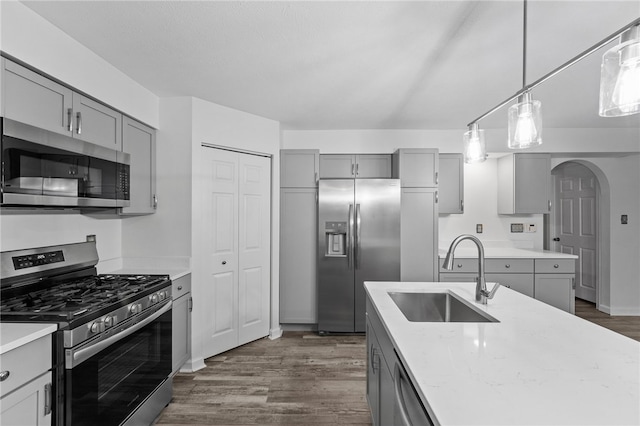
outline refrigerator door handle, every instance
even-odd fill
[[[355,222],[355,248],[354,252],[355,266],[356,269],[359,269],[360,265],[360,251],[361,229],[361,223],[360,206],[359,202],[356,206],[355,217],[356,217]]]
[[[353,208],[353,204],[349,204],[348,221],[347,244],[347,248],[346,252],[347,256],[348,269],[353,269],[352,265],[353,247],[353,233],[354,223]]]

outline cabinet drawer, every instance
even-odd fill
[[[575,259],[535,259],[535,273],[575,273]]]
[[[485,268],[486,272],[495,273],[534,273],[534,264],[533,259],[515,259],[511,258],[507,259],[486,259],[485,264]]]
[[[4,396],[21,386],[48,371],[51,367],[52,354],[51,343],[51,335],[43,337],[0,355],[0,369],[4,372],[9,372],[9,376],[4,381],[0,382],[0,396]]]
[[[454,261],[454,266],[453,270],[448,270],[443,267],[444,262],[444,258],[439,260],[440,270],[441,273],[467,272],[478,272],[478,259],[472,258],[456,258]]]
[[[191,274],[186,275],[172,281],[172,296],[173,300],[175,300],[191,291]]]

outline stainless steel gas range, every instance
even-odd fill
[[[172,316],[171,280],[165,275],[98,275],[95,266],[99,260],[95,240],[79,243],[4,252],[0,253],[1,274],[0,289],[0,321],[6,322],[56,323],[59,330],[53,335],[53,423],[58,426],[99,425],[149,425],[172,398],[171,366]]]

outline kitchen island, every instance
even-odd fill
[[[507,288],[500,288],[486,306],[474,302],[475,283],[443,283],[366,282],[365,286],[368,298],[367,315],[379,318],[378,340],[388,338],[433,424],[452,425],[500,425],[533,424],[538,425],[587,424],[617,425],[640,424],[640,343]],[[409,322],[387,292],[451,292],[472,306],[499,321],[483,323]],[[392,376],[397,376],[393,369],[389,367]]]

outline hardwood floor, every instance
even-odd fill
[[[298,425],[370,425],[371,421],[365,395],[366,389],[366,344],[364,336],[319,336],[311,332],[286,332],[282,338],[276,340],[262,339],[206,360],[206,368],[194,373],[180,373],[174,379],[174,395],[171,404],[164,409],[156,423],[160,425]],[[576,315],[580,317],[640,341],[640,317],[612,317],[596,310],[593,304],[576,298]]]
[[[174,377],[174,398],[157,420],[157,425],[282,425],[370,425],[371,421],[366,398],[366,344],[364,336],[320,336],[311,332],[286,332],[282,338],[274,340],[262,339],[206,360],[206,368],[194,373],[180,373]]]

